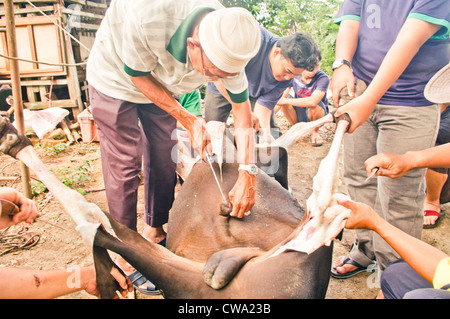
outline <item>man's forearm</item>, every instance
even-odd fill
[[[153,77],[150,75],[145,76],[137,77],[131,77],[131,80],[138,89],[151,101],[159,107],[164,110],[171,115],[181,123],[185,128],[189,129],[193,127],[195,120],[195,116],[190,113],[180,105],[170,92]]]
[[[23,299],[46,299],[55,298],[70,293],[82,290],[86,285],[85,281],[95,273],[93,268],[81,268],[73,271],[64,269],[44,270],[19,269],[15,268],[5,267],[4,269],[0,269],[0,274],[2,278],[2,292],[0,292],[0,297],[4,298]],[[73,279],[79,279],[79,284]],[[74,271],[80,271],[76,275]]]
[[[270,134],[272,110],[256,102],[255,107],[254,105],[253,113],[257,118],[259,122],[261,128],[264,132],[264,134]]]
[[[337,37],[336,42],[336,46],[335,55],[336,59],[343,58],[351,62],[355,53],[357,48],[359,31],[359,21],[353,20],[345,20],[341,22],[341,23]]]
[[[250,102],[248,101],[241,103],[232,103],[233,114],[235,126],[235,133],[238,152],[238,163],[243,164],[252,164],[256,163],[255,154],[254,129],[253,128],[251,114]]]
[[[380,217],[378,217],[378,221],[374,229],[401,257],[404,260],[425,279],[430,282],[432,282],[437,265],[440,261],[448,256],[438,249],[400,230],[387,222]]]
[[[450,144],[444,144],[439,146],[434,147],[423,150],[415,151],[410,151],[404,154],[404,156],[410,158],[412,163],[412,169],[417,168],[450,168]]]

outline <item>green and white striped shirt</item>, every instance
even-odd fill
[[[150,74],[155,78],[174,95],[189,93],[201,87],[205,82],[205,77],[194,69],[187,52],[187,39],[204,14],[223,7],[217,0],[113,0],[98,30],[93,48],[90,54],[87,67],[87,81],[101,92],[111,97],[136,103],[147,103],[151,102],[134,86],[129,77]],[[232,78],[222,79],[224,85],[233,96],[234,102],[244,102],[248,96],[248,83],[243,69],[240,74]]]

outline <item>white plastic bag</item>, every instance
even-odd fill
[[[49,132],[53,130],[68,114],[69,116],[69,111],[65,109],[56,107],[46,109],[37,111],[31,111],[27,109],[24,109],[23,114],[24,115],[25,127],[31,127],[38,137],[41,139]]]

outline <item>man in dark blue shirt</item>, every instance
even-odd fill
[[[320,49],[309,35],[298,33],[280,38],[261,27],[261,48],[255,57],[250,60],[245,69],[248,82],[249,94],[254,116],[259,122],[260,128],[259,132],[260,142],[265,141],[269,142],[280,135],[280,130],[274,119],[274,108],[286,89],[292,85],[292,79],[306,70],[312,71],[318,63],[320,55]],[[226,122],[231,110],[231,105],[226,92],[220,83],[210,82],[207,87],[205,98],[205,118],[207,122],[212,120]]]

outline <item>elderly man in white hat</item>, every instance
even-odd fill
[[[208,80],[223,82],[232,99],[236,126],[240,133],[237,140],[240,167],[238,180],[229,195],[233,210],[230,215],[240,218],[251,209],[255,202],[254,146],[250,105],[248,99],[248,84],[243,68],[260,48],[260,35],[258,23],[247,10],[240,8],[225,8],[216,0],[132,0],[114,0],[111,4],[97,33],[87,66],[87,76],[92,112],[98,127],[105,185],[110,214],[117,220],[132,229],[136,230],[136,211],[138,186],[143,156],[144,164],[145,206],[143,236],[153,242],[158,243],[164,240],[166,235],[162,227],[168,220],[168,213],[174,199],[175,173],[176,165],[170,154],[177,142],[170,137],[178,121],[190,132],[192,146],[203,153],[206,145],[204,121],[200,120],[185,110],[175,99],[177,95],[191,92],[199,88]]]

